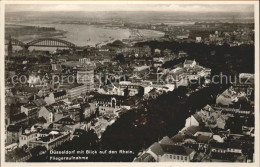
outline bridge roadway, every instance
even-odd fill
[[[10,41],[13,46],[19,46],[25,49],[29,49],[28,48],[33,46],[34,47],[55,47],[70,48],[72,49],[79,48],[79,47],[72,43],[68,41],[60,39],[54,38],[42,38],[30,41],[31,42],[25,43],[17,39],[11,38],[9,38],[5,44],[5,45],[9,45],[10,43]]]

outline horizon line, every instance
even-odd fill
[[[155,10],[157,11],[149,10],[145,11],[137,10],[136,11],[132,10],[119,10],[115,11],[107,10],[100,10],[94,11],[92,10],[88,11],[78,10],[72,11],[62,10],[52,11],[54,10],[49,11],[45,11],[29,10],[31,11],[28,10],[24,11],[5,11],[5,13],[12,13],[29,12],[40,12],[38,13],[43,12],[167,12],[182,13],[182,12],[189,13],[254,13],[254,11],[169,11],[171,10],[167,11],[163,10],[161,11]]]

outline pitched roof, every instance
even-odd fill
[[[29,112],[28,115],[32,115],[37,113],[39,110],[39,108],[34,108],[34,109],[27,111]]]
[[[86,131],[82,129],[75,129],[74,133],[72,134],[74,135],[78,135],[87,134],[87,131]]]
[[[161,144],[173,145],[174,143],[168,136],[164,136],[166,137],[162,137],[164,138],[158,142]]]
[[[154,157],[150,154],[149,153],[145,153],[143,154],[139,157],[134,160],[134,162],[154,162],[155,161]]]
[[[14,132],[18,132],[23,128],[21,126],[17,125],[10,125],[7,127],[7,131]]]
[[[35,94],[31,96],[27,99],[31,101],[32,101],[40,98],[38,95]]]
[[[208,111],[212,111],[213,110],[214,111],[212,107],[211,106],[207,104],[203,109],[204,110]]]
[[[60,56],[56,59],[63,59],[67,60],[69,58],[66,56],[62,55]]]
[[[66,91],[64,89],[63,91],[55,92],[53,93],[54,97],[55,98],[59,97],[64,96],[66,95]]]
[[[56,102],[52,104],[50,104],[50,106],[55,108],[59,108],[63,106],[66,106],[67,104],[67,103],[63,101],[60,101]]]
[[[54,123],[60,124],[69,125],[75,125],[76,122],[71,118],[69,117],[65,117],[63,118],[62,118],[59,120]]]
[[[39,89],[35,87],[23,86],[24,87],[20,87],[19,86],[18,91],[23,92],[32,93],[36,93],[34,94],[38,93]]]
[[[208,143],[210,138],[209,136],[199,135],[197,137],[197,142],[200,143]]]
[[[46,119],[43,117],[39,117],[37,121],[39,122],[37,123],[47,123]]]
[[[112,98],[116,98],[116,100],[124,100],[127,98],[124,96],[114,95],[100,94],[99,95],[95,95],[93,99],[105,101],[111,101]]]
[[[47,148],[44,146],[39,146],[41,145],[37,146],[33,148],[30,150],[31,154],[35,155],[36,153],[36,155],[42,151],[47,151]]]
[[[42,129],[38,132],[41,134],[48,134],[53,130],[49,129]]]
[[[29,125],[34,125],[38,123],[42,124],[47,123],[46,119],[44,117],[40,117],[38,118],[29,118],[28,123],[29,121]]]
[[[176,74],[177,75],[181,74],[185,72],[184,69],[185,68],[179,67],[173,69],[168,73],[172,74]]]
[[[201,131],[204,129],[200,126],[191,126],[187,128],[184,133],[186,135],[192,135],[193,136],[196,132]]]
[[[174,142],[183,142],[185,138],[184,135],[180,134],[177,134],[175,135],[170,139]]]
[[[159,155],[163,155],[164,153],[164,152],[160,144],[156,142],[152,144],[148,149],[150,149],[154,154]]]
[[[200,125],[204,123],[203,122],[201,116],[200,116],[196,113],[192,115],[198,122]]]
[[[149,91],[150,96],[152,94],[157,94],[158,93],[156,88],[153,88],[153,89]]]
[[[35,125],[37,123],[37,119],[33,118],[29,118],[28,120],[28,124],[31,125]]]
[[[48,111],[54,113],[55,111],[56,110],[52,107],[54,106],[49,105],[48,106],[44,106]]]
[[[90,107],[90,104],[87,102],[80,105],[82,106],[80,107],[85,108]]]
[[[27,115],[23,112],[18,114],[17,114],[10,117],[10,121],[13,122],[14,121],[18,121],[24,119],[28,118],[27,117]]]
[[[37,107],[46,105],[46,101],[45,103],[44,99],[37,99],[32,101]]]
[[[222,143],[216,142],[211,143],[211,147],[214,148],[221,148],[225,149],[230,148],[242,149],[243,145],[244,144],[240,144],[242,143],[238,141],[236,142],[232,141],[234,142],[226,142]]]
[[[174,145],[167,145],[161,144],[161,146],[164,152],[167,153],[179,155],[183,155],[187,156],[191,154],[194,150],[190,148],[184,146]]]
[[[196,60],[185,60],[185,64],[191,64]]]
[[[16,160],[23,158],[29,155],[31,153],[26,152],[21,148],[17,148],[15,149],[9,153],[10,157],[11,157],[10,161],[12,162],[12,161],[16,162]]]

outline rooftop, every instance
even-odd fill
[[[62,118],[54,123],[58,124],[71,125],[75,125],[76,123],[72,118],[68,117],[63,117],[65,118]]]
[[[38,106],[37,107],[46,105],[46,101],[45,103],[44,99],[35,99],[37,100],[33,100],[32,103],[36,105],[34,106]]]
[[[173,145],[174,143],[168,136],[164,136],[166,137],[163,137],[163,139],[159,141],[160,144]]]
[[[7,131],[14,132],[18,132],[23,129],[22,128],[22,127],[18,125],[10,125],[7,127]]]
[[[145,153],[143,154],[139,157],[134,160],[136,162],[151,162],[155,161],[155,160],[152,155],[149,154],[149,153]]]
[[[63,91],[55,92],[53,94],[55,99],[56,98],[61,97],[61,96],[65,96],[66,95],[66,91],[64,89]]]
[[[25,119],[27,118],[27,115],[23,112],[18,114],[17,114],[10,117],[10,121],[13,122]]]
[[[184,146],[172,145],[167,145],[161,144],[161,146],[164,152],[167,153],[179,155],[183,155],[187,156],[191,154],[194,150],[190,148]]]

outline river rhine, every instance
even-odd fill
[[[55,38],[61,38],[77,45],[78,46],[94,46],[97,44],[103,44],[117,40],[129,39],[132,34],[130,29],[128,28],[114,27],[109,27],[105,25],[99,25],[77,24],[43,24],[39,23],[35,24],[29,23],[17,23],[13,22],[10,24],[21,25],[29,26],[50,27],[55,27],[56,30],[61,30],[67,32],[63,35],[65,36],[59,36]],[[138,31],[143,37],[143,39],[152,39],[161,37],[165,34],[162,32],[152,30],[142,29]],[[36,34],[31,34],[33,35],[27,35],[15,37],[24,42],[28,42],[41,37]],[[8,28],[8,26],[5,27]]]

